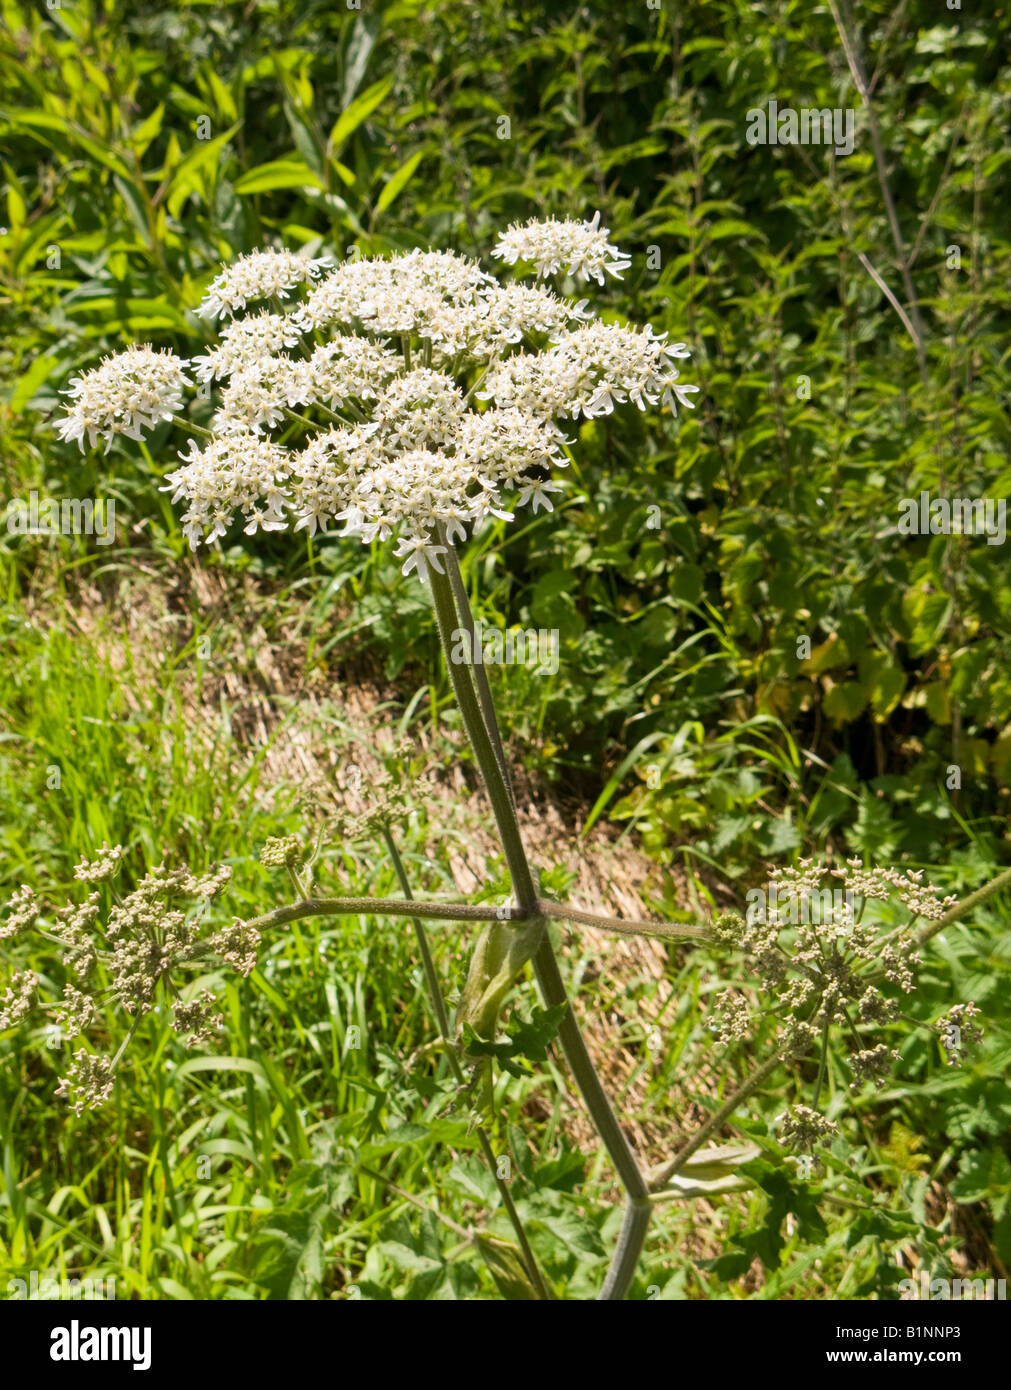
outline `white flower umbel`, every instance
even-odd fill
[[[675,401],[691,406],[685,395],[699,388],[676,385],[679,375],[672,358],[686,355],[683,344],[667,346],[664,335],[655,335],[650,324],[639,330],[594,321],[563,335],[545,352],[515,354],[490,368],[478,398],[525,409],[536,416],[593,417],[612,413],[615,405],[632,400],[641,411],[661,400],[676,411]]]
[[[346,260],[324,275],[328,263],[277,250],[244,255],[215,279],[200,311],[210,317],[230,315],[217,344],[194,358],[190,369],[206,388],[216,385],[210,431],[199,427],[164,489],[186,504],[183,531],[193,546],[221,538],[238,515],[248,534],[263,530],[326,531],[333,525],[366,543],[394,539],[405,573],[443,572],[442,557],[491,518],[511,521],[517,508],[551,511],[562,486],[551,473],[566,466],[568,444],[558,422],[607,415],[630,401],[638,407],[690,405],[695,387],[680,383],[677,361],[688,356],[685,346],[644,328],[597,321],[585,300],[575,301],[538,284],[501,283],[469,258],[452,252],[416,250],[383,258]],[[180,413],[187,379],[178,358],[134,347],[73,382],[74,407],[58,427],[64,438],[139,432],[144,426]],[[630,262],[610,243],[597,215],[591,223],[546,221],[508,229],[494,254],[503,262],[532,261],[542,276],[560,268],[581,281],[619,274]],[[248,303],[266,298],[290,302],[245,311]]]
[[[243,368],[255,365],[279,351],[296,346],[301,342],[302,333],[299,325],[292,314],[275,314],[265,311],[232,321],[222,330],[221,342],[207,354],[195,357],[192,362],[195,377],[202,382],[224,378]]]
[[[272,297],[287,299],[290,291],[296,286],[316,279],[333,264],[330,258],[309,259],[286,250],[266,250],[240,256],[234,264],[224,269],[209,286],[197,314],[214,319],[224,314],[233,315],[249,302]]]
[[[202,449],[191,439],[189,456],[180,455],[185,465],[167,476],[167,484],[161,491],[173,491],[172,501],[186,500],[189,506],[184,518],[184,533],[194,549],[208,530],[207,543],[225,534],[235,511],[241,511],[247,521],[246,532],[252,534],[260,524],[267,530],[286,529],[283,507],[286,497],[283,485],[287,472],[286,452],[270,441],[250,435],[234,435],[212,441]]]
[[[116,433],[140,441],[144,429],[152,428],[161,420],[170,420],[184,405],[183,391],[191,384],[184,371],[185,364],[170,351],[156,351],[149,345],[142,345],[104,359],[99,367],[72,379],[66,394],[75,402],[67,415],[55,425],[61,439],[77,441],[83,453],[85,433],[93,449],[99,436],[105,437],[107,453]]]
[[[605,284],[605,272],[621,280],[622,272],[630,267],[632,261],[608,241],[609,229],[600,227],[599,210],[590,223],[567,220],[529,221],[523,225],[513,224],[499,238],[498,244],[491,254],[512,266],[520,261],[531,263],[540,277],[557,274],[563,267],[575,280],[585,282],[592,278],[600,285]]]

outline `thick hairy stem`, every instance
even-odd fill
[[[645,1240],[652,1212],[652,1201],[629,1198],[627,1203],[622,1227],[615,1256],[609,1270],[597,1301],[616,1301],[624,1298],[632,1282]]]
[[[633,1206],[644,1210],[645,1216],[627,1217],[601,1297],[616,1301],[626,1295],[644,1242],[649,1219],[647,1183],[601,1084],[568,998],[547,932],[534,958],[535,971],[545,1004],[567,1006],[558,1035],[579,1090]],[[475,690],[473,665],[451,660],[451,632],[472,617],[464,592],[460,597],[466,605],[466,618],[457,611],[453,587],[447,575],[432,572],[431,584],[438,627],[456,696],[490,798],[512,878],[514,895],[521,910],[537,910],[538,899],[533,877],[522,842],[513,802],[501,773],[491,737]],[[493,707],[488,716],[494,720]]]
[[[475,690],[471,663],[456,663],[452,658],[452,634],[459,623],[452,587],[447,575],[433,571],[430,577],[437,624],[453,688],[492,806],[510,873],[514,896],[519,907],[528,912],[535,911],[538,896],[521,838],[511,797],[499,770],[494,748]]]
[[[360,897],[334,898],[303,897],[299,900],[247,921],[247,925],[262,931],[300,919],[317,916],[365,915],[419,917],[429,920],[464,923],[477,922],[512,921],[520,924],[542,917],[566,920],[621,934],[652,936],[663,939],[704,942],[710,939],[707,928],[683,924],[618,919],[577,909],[565,904],[537,898],[529,907],[478,905],[409,899],[391,899]],[[64,944],[60,938],[39,932],[58,945]]]
[[[432,920],[489,922],[503,919],[503,909],[487,905],[451,904],[393,899],[363,898],[306,898],[247,921],[246,925],[261,931],[299,919],[316,916],[369,915],[415,916]]]
[[[657,923],[632,919],[620,919],[575,908],[569,905],[540,899],[537,907],[542,915],[591,926],[599,930],[612,931],[618,934],[652,936],[665,939],[704,942],[713,940],[709,928],[689,924]]]
[[[467,595],[455,549],[447,540],[444,529],[440,525],[440,540],[447,546],[446,569],[453,592],[458,613],[470,636],[470,646],[475,687],[484,722],[490,738],[503,781],[515,808],[515,799],[508,766],[495,713],[493,699],[484,661],[475,655],[479,651],[476,625]]]

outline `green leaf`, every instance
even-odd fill
[[[165,103],[159,103],[155,110],[131,134],[131,142],[138,157],[142,157],[151,143],[160,132],[165,112]]]
[[[50,375],[60,364],[58,359],[41,353],[34,360],[26,373],[19,379],[10,396],[9,404],[12,411],[17,413],[31,400],[39,386],[48,379]]]
[[[850,681],[835,685],[824,695],[823,708],[826,716],[835,723],[840,724],[850,722],[858,717],[866,702],[866,693],[859,682]]]
[[[272,190],[308,187],[321,189],[325,186],[303,159],[288,157],[260,165],[246,172],[234,184],[235,193],[245,195]]]
[[[7,219],[12,230],[17,230],[24,225],[26,214],[26,204],[21,185],[10,166],[4,162],[3,168],[7,185]]]
[[[388,208],[410,180],[421,161],[425,157],[426,151],[422,150],[415,153],[403,164],[386,183],[376,205],[376,212],[381,213]]]
[[[345,109],[332,128],[328,142],[328,154],[336,155],[349,137],[385,99],[391,89],[393,80],[390,76],[379,81],[368,88]]]
[[[187,197],[192,193],[204,189],[203,174],[207,167],[217,171],[224,149],[241,126],[237,122],[221,135],[209,141],[198,141],[193,149],[186,155],[172,173],[167,202],[168,211],[173,217],[177,217]]]

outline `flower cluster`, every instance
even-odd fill
[[[837,1132],[837,1125],[811,1108],[798,1104],[785,1112],[780,1118],[780,1139],[785,1147],[801,1150],[810,1150],[813,1145]]]
[[[316,280],[332,263],[329,258],[309,259],[286,250],[267,250],[240,257],[238,263],[224,269],[208,288],[197,314],[213,319],[225,314],[232,316],[249,302],[270,298],[287,299],[293,287]]]
[[[67,416],[56,423],[56,431],[63,440],[77,442],[83,452],[85,433],[93,449],[100,435],[105,438],[107,453],[115,435],[120,434],[134,440],[141,440],[144,430],[154,428],[161,420],[171,420],[184,406],[184,390],[192,385],[184,370],[185,364],[170,351],[157,352],[149,345],[141,345],[104,359],[99,367],[72,379],[66,393],[75,401]]]
[[[876,1032],[901,1018],[897,995],[911,993],[918,963],[916,919],[939,923],[958,900],[942,896],[916,872],[864,868],[858,859],[847,861],[844,868],[830,868],[802,859],[798,867],[772,869],[759,907],[745,918],[733,913],[722,914],[713,921],[710,933],[719,947],[746,951],[756,976],[774,997],[774,1013],[780,1022],[779,1047],[783,1056],[804,1054],[821,1045],[832,1025],[841,1025],[855,1087],[869,1080],[881,1087],[898,1057],[898,1052]],[[749,1031],[749,1012],[743,997],[728,991],[718,997],[713,1026],[719,1040],[728,1045],[746,1038]],[[978,1011],[970,1004],[955,1006],[936,1026],[951,1061],[961,1060],[963,1043],[978,1040],[979,1031],[971,1020]],[[898,899],[912,915],[898,930],[888,931],[865,910],[870,899]],[[791,1137],[803,1147],[816,1137],[812,1112],[799,1106],[789,1122]],[[841,889],[824,886],[834,879],[841,881]]]
[[[267,867],[294,868],[305,857],[306,847],[300,836],[294,834],[286,837],[272,837],[267,839],[261,848],[259,856],[260,863]]]
[[[24,885],[13,893],[9,903],[6,920],[0,921],[0,940],[13,938],[33,926],[39,915],[41,908],[33,891],[28,885]]]
[[[10,983],[0,998],[0,1031],[16,1026],[28,1015],[34,1004],[38,981],[38,977],[31,971],[13,972]]]
[[[967,1044],[979,1044],[983,1037],[982,1031],[972,1020],[980,1014],[980,1010],[971,1001],[964,1005],[955,1005],[935,1024],[950,1065],[958,1065],[965,1060],[965,1051]]]
[[[91,861],[83,859],[75,868],[74,878],[80,882],[92,883],[109,881],[118,873],[125,851],[121,846],[111,847],[105,842],[96,859]]]
[[[404,776],[398,776],[387,770],[377,775],[369,784],[368,806],[362,812],[338,811],[333,823],[333,832],[336,837],[351,842],[380,837],[395,826],[406,826],[416,805],[432,790],[432,784],[427,773],[409,784]]]
[[[689,352],[652,330],[596,321],[584,300],[572,301],[539,284],[501,283],[474,261],[452,252],[415,250],[385,258],[355,258],[339,264],[270,249],[243,256],[213,279],[199,312],[209,319],[227,318],[218,343],[186,366],[203,388],[218,387],[209,431],[197,426],[164,488],[185,505],[183,532],[193,546],[223,537],[238,513],[248,534],[287,528],[314,534],[336,523],[366,544],[395,537],[404,573],[442,571],[444,554],[492,518],[510,520],[519,506],[550,511],[561,486],[550,474],[568,462],[560,422],[609,414],[619,405],[688,407],[697,388],[680,382],[677,362]],[[132,348],[72,383],[73,407],[58,427],[64,438],[128,435],[181,412],[186,363],[147,348]],[[602,283],[631,264],[610,242],[597,214],[590,223],[548,220],[508,228],[493,254],[506,264],[531,263],[542,278],[563,268],[576,280]]]
[[[160,997],[173,1006],[173,1027],[193,1046],[209,1043],[221,1027],[214,996],[206,989],[194,997],[178,972],[192,970],[204,973],[217,963],[247,976],[255,966],[259,933],[237,918],[227,927],[207,932],[204,921],[206,904],[221,894],[231,878],[231,869],[220,865],[201,875],[161,865],[151,870],[102,917],[100,892],[92,890],[83,901],[55,912],[56,925],[45,937],[61,949],[73,977],[53,1011],[60,1036],[87,1036],[108,1006],[118,1004],[131,1018],[131,1034],[141,1019],[153,1011]],[[85,1049],[77,1050],[57,1093],[69,1098],[79,1116],[85,1107],[96,1109],[111,1093],[117,1059],[109,1059]],[[0,1002],[0,1028],[9,1027],[26,1017],[35,1000],[37,980],[31,972],[16,973]],[[74,878],[85,884],[108,882],[119,872],[124,856],[123,847],[103,845],[96,858],[77,865]],[[36,923],[42,910],[30,889],[21,887],[13,896],[2,934],[12,936],[11,923],[19,932]]]
[[[595,280],[603,286],[606,272],[621,280],[621,272],[629,268],[631,260],[608,241],[609,230],[600,226],[599,210],[590,223],[550,219],[543,222],[532,220],[523,225],[513,224],[499,238],[498,244],[492,254],[511,266],[522,260],[533,264],[539,276],[555,275],[564,266],[568,274],[579,281]]]

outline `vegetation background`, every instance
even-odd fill
[[[944,891],[967,892],[1007,862],[1011,758],[1011,580],[1004,547],[973,536],[900,535],[899,502],[918,495],[1005,498],[1011,478],[1008,8],[871,0],[849,22],[870,98],[858,95],[831,9],[793,1],[546,6],[514,1],[204,4],[0,3],[0,148],[5,190],[0,241],[0,445],[4,494],[115,498],[116,543],[0,534],[0,886],[70,890],[73,865],[105,840],[131,845],[134,877],[164,857],[235,865],[234,911],[251,916],[284,894],[255,860],[262,839],[306,825],[308,787],[369,783],[394,722],[442,773],[447,797],[423,805],[406,856],[415,891],[501,891],[504,874],[457,764],[461,743],[428,607],[385,547],[238,535],[194,560],[159,482],[175,455],[170,428],[101,456],[61,445],[50,426],[69,376],[135,340],[192,355],[211,334],[191,310],[223,260],[277,242],[335,256],[435,245],[486,258],[500,230],[517,218],[601,214],[634,266],[594,300],[689,343],[699,408],[679,420],[627,411],[582,425],[570,487],[553,516],[488,530],[468,550],[465,572],[487,623],[559,629],[562,661],[553,678],[515,666],[495,670],[495,694],[526,778],[528,829],[551,884],[685,918],[740,903],[770,865],[822,853],[923,868]],[[217,1056],[185,1056],[163,1020],[151,1017],[107,1111],[74,1119],[53,1093],[61,1056],[44,1029],[0,1036],[0,1283],[25,1270],[116,1279],[119,1296],[164,1298],[491,1298],[502,1292],[469,1225],[507,1233],[494,1187],[421,1048],[434,1037],[409,933],[387,921],[306,924],[268,943],[261,969],[225,992],[228,1026]],[[843,1060],[831,1058],[828,1092],[846,1117],[827,1173],[806,1184],[785,1168],[768,1125],[804,1080],[783,1075],[743,1117],[767,1158],[753,1192],[662,1209],[633,1297],[890,1298],[909,1272],[1006,1275],[1011,1258],[1011,932],[1002,900],[929,950],[913,1011],[925,1020],[968,998],[983,1009],[987,1040],[965,1069],[948,1069],[935,1038],[903,1028],[895,1080],[881,1093],[850,1095]],[[593,1043],[643,1152],[660,1160],[748,1062],[747,1054],[714,1057],[704,1007],[721,974],[710,959],[581,934],[565,957]],[[612,1187],[552,1058],[511,1087],[502,1142],[539,1257],[566,1298],[591,1295],[618,1218]],[[782,107],[854,109],[855,152],[746,142],[747,113],[773,99]],[[398,891],[387,858],[335,847],[328,863],[346,891]],[[443,978],[460,987],[467,941],[445,930],[437,938]],[[58,995],[62,965],[40,951],[31,962]],[[911,314],[922,351],[881,289],[881,280]]]

